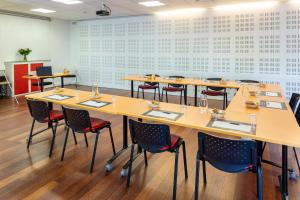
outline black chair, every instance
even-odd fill
[[[205,91],[204,89],[202,92],[202,94],[209,96],[223,96],[223,109],[226,109],[228,104],[228,102],[226,88],[220,87],[210,87],[208,86]],[[223,79],[219,78],[207,78],[208,81],[220,81]]]
[[[198,200],[199,177],[200,165],[200,159],[202,162],[203,170],[203,174],[204,186],[207,182],[206,171],[206,161],[216,168],[222,171],[230,173],[239,173],[252,171],[253,172],[257,172],[257,195],[258,199],[262,200],[262,173],[260,157],[257,154],[257,146],[255,141],[249,140],[243,140],[227,139],[213,136],[198,132],[198,150],[196,160],[196,169],[195,192],[195,200]]]
[[[180,105],[182,102],[183,94],[185,89],[184,86],[185,85],[179,84],[168,84],[168,86],[167,87],[163,87],[162,92],[161,99],[163,102],[164,90],[165,92],[166,98],[166,102],[168,102],[168,92],[180,92]],[[185,77],[181,76],[169,76],[169,78],[173,78],[177,79],[179,78],[183,79]]]
[[[50,66],[39,66],[41,67],[37,67],[36,70],[37,76],[52,76],[52,67]],[[36,86],[40,88],[40,89],[42,92],[44,87],[49,85],[53,85],[53,82],[49,82],[48,80],[48,82],[44,81],[46,79],[44,78],[42,79],[37,80],[37,82],[32,83],[32,86]]]
[[[28,149],[33,137],[34,136],[43,132],[51,128],[52,130],[53,135],[49,154],[49,157],[51,157],[54,144],[56,135],[56,132],[59,121],[63,120],[64,117],[62,112],[57,110],[49,110],[47,103],[40,101],[38,101],[27,99],[27,102],[30,113],[33,119],[33,120],[29,136],[27,145],[27,149]],[[36,121],[40,123],[48,123],[48,128],[42,130],[35,133],[33,133],[34,126]]]
[[[258,81],[254,80],[250,80],[244,79],[246,80],[240,80],[241,83],[261,83]]]
[[[61,158],[61,162],[64,158],[64,155],[67,143],[69,131],[71,129],[75,137],[75,133],[79,133],[84,134],[86,145],[88,148],[88,143],[86,135],[87,132],[95,133],[96,137],[94,147],[92,160],[90,168],[90,173],[94,172],[93,171],[94,163],[96,154],[98,139],[99,139],[100,131],[104,128],[108,128],[112,145],[113,152],[114,156],[116,154],[114,142],[111,127],[111,123],[108,121],[103,120],[98,118],[92,118],[89,116],[89,112],[85,110],[79,110],[70,108],[62,107],[66,125],[67,127],[64,144],[62,153]]]
[[[127,188],[130,184],[131,172],[134,153],[134,148],[136,143],[144,151],[145,165],[147,166],[148,162],[147,161],[147,157],[146,152],[155,153],[170,152],[176,154],[175,161],[174,179],[173,188],[173,199],[176,199],[177,177],[178,169],[178,165],[179,149],[182,144],[183,149],[183,153],[185,174],[185,178],[188,178],[185,143],[183,139],[178,136],[170,134],[169,126],[165,125],[157,124],[150,124],[139,122],[133,120],[129,120],[129,126],[132,140],[132,144],[130,158],[129,170],[127,180]]]
[[[299,107],[300,99],[300,94],[296,93],[293,93],[290,99],[289,104],[289,105],[291,109],[295,115],[295,117],[300,127],[300,105]],[[293,149],[294,153],[298,168],[299,174],[300,172],[300,165],[296,150],[296,149],[294,146]],[[271,161],[262,159],[262,162],[281,168],[282,167],[278,164]],[[265,142],[263,146],[262,155],[264,151],[267,143]],[[292,171],[292,169],[288,169],[291,171]]]
[[[145,98],[144,91],[145,90],[154,90],[154,101],[156,98],[156,90],[158,90],[159,100],[160,98],[160,94],[159,83],[153,82],[144,82],[144,84],[143,85],[139,85],[138,87],[137,98],[139,98],[139,90],[141,89],[142,91],[143,99]],[[153,74],[149,74],[145,75],[145,77],[151,77],[152,75]],[[155,74],[154,76],[156,77],[160,77],[159,75]]]

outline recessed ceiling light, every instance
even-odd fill
[[[280,2],[276,1],[261,1],[259,2],[255,2],[243,3],[228,5],[222,5],[214,7],[213,9],[219,11],[238,11],[243,10],[256,9],[260,9],[265,8],[272,7],[278,4]]]
[[[45,13],[53,13],[57,11],[45,9],[41,8],[38,8],[36,9],[31,9],[30,11],[38,12]]]
[[[143,2],[139,2],[139,4],[147,7],[153,7],[164,6],[165,4],[159,1],[147,1]]]
[[[84,3],[82,1],[78,0],[52,0],[52,1],[61,3],[69,5],[78,4]]]
[[[167,17],[172,16],[172,17],[175,16],[189,16],[198,14],[204,11],[206,11],[206,8],[186,8],[184,9],[179,9],[166,11],[156,12],[155,14],[159,16]]]

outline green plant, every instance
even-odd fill
[[[27,61],[27,56],[33,51],[31,49],[27,48],[23,49],[19,49],[18,52],[18,53],[23,56],[24,61]]]

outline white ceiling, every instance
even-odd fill
[[[74,5],[67,5],[49,0],[0,0],[0,8],[7,10],[40,15],[57,18],[69,20],[81,20],[86,19],[101,18],[96,16],[95,12],[100,9],[100,0],[81,0],[85,3]],[[112,10],[112,15],[109,17],[115,17],[126,16],[139,15],[152,14],[157,11],[191,7],[211,7],[215,5],[237,2],[246,2],[243,0],[180,0],[159,0],[162,2],[166,4],[166,5],[162,7],[150,8],[145,7],[138,4],[138,2],[145,1],[149,0],[106,0],[104,1]],[[35,8],[43,8],[57,11],[56,13],[46,14],[40,14],[29,10]],[[254,0],[247,0],[247,2],[252,1],[256,1]]]

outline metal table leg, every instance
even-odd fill
[[[131,96],[133,99],[134,95],[134,83],[132,79],[131,81]]]
[[[62,75],[61,80],[61,88],[64,88],[64,77]]]
[[[284,145],[282,145],[282,168],[281,183],[281,187],[282,199],[288,199],[288,146]]]
[[[198,88],[196,84],[195,86],[195,92],[194,99],[195,97],[194,102],[194,106],[197,106],[197,98],[198,94],[197,96],[198,90],[197,92]]]
[[[113,167],[112,166],[113,161],[115,160],[123,153],[128,149],[128,118],[127,116],[123,116],[123,145],[122,149],[117,152],[115,152],[117,153],[113,156],[107,161],[106,168],[107,171],[111,171]]]
[[[184,88],[184,104],[187,105],[187,85],[185,85]]]

